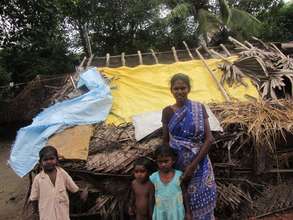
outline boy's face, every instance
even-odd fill
[[[148,172],[146,168],[142,165],[136,165],[134,168],[134,176],[137,181],[141,183],[146,182],[148,178]]]
[[[50,152],[49,152],[45,154],[41,160],[41,164],[44,170],[44,171],[48,171],[49,172],[54,170],[57,164],[57,158],[55,154]]]
[[[166,173],[173,169],[174,160],[173,159],[171,156],[159,156],[157,159],[157,163],[158,167],[161,172],[165,172]]]

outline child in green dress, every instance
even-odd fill
[[[158,167],[158,171],[152,174],[150,177],[151,182],[155,185],[155,204],[153,212],[153,220],[178,220],[191,219],[190,211],[188,207],[187,200],[184,191],[185,187],[181,187],[181,180],[182,172],[173,168],[176,158],[176,156],[172,149],[168,146],[159,146],[155,153],[156,160]]]

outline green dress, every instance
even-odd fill
[[[155,204],[153,214],[153,220],[184,220],[185,213],[184,208],[182,191],[180,185],[180,177],[182,174],[182,172],[178,170],[175,170],[175,174],[172,180],[168,184],[164,184],[160,179],[159,172],[153,173],[150,177],[151,182],[155,185]]]

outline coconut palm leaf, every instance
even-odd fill
[[[207,41],[207,35],[208,33],[212,33],[219,30],[219,27],[222,25],[222,21],[217,16],[210,12],[206,10],[202,9],[200,9],[198,13],[199,31],[199,33],[203,35],[205,39],[206,43]]]
[[[168,21],[170,21],[174,19],[175,18],[185,18],[189,16],[190,14],[190,10],[191,6],[190,4],[185,2],[186,3],[181,3],[176,5],[167,16],[166,19]]]
[[[222,31],[223,29],[230,30],[235,33],[239,35],[239,37],[248,37],[253,35],[257,35],[260,30],[261,26],[261,22],[256,18],[250,14],[244,11],[233,8],[229,8],[228,4],[226,0],[219,0],[220,10],[220,17],[219,17],[212,13],[204,9],[200,9],[198,14],[199,32],[205,36],[205,40],[207,41],[207,33],[212,34],[218,31]]]
[[[260,31],[261,25],[262,23],[256,18],[250,14],[244,11],[233,8],[231,8],[231,19],[229,25],[228,25],[234,33],[236,33],[240,31],[240,34],[243,35],[250,36],[255,35]]]

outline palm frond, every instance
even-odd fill
[[[219,28],[222,23],[220,19],[217,16],[210,12],[206,10],[202,9],[200,9],[198,15],[199,28],[199,32],[202,34],[205,34],[209,32],[213,32],[219,29]]]
[[[220,11],[221,17],[222,22],[226,25],[229,25],[231,18],[231,9],[230,9],[226,0],[219,0]]]
[[[243,76],[249,77],[254,83],[258,89],[261,94],[262,98],[267,99],[269,98],[276,99],[279,97],[293,97],[293,60],[289,57],[284,56],[278,49],[271,45],[265,45],[264,49],[261,49],[251,44],[251,48],[247,48],[247,49],[243,47],[244,51],[240,53],[240,58],[232,63],[225,63],[220,67],[223,71],[221,82],[222,84],[226,83],[230,86],[235,83],[240,83]]]
[[[170,21],[174,19],[175,18],[184,18],[188,17],[190,13],[190,9],[191,7],[189,3],[179,3],[181,4],[177,4],[166,17],[167,21]]]
[[[231,8],[231,18],[230,22],[228,26],[230,27],[232,31],[236,33],[239,32],[239,31],[248,36],[254,35],[258,35],[256,34],[259,33],[262,23],[256,18],[250,14],[244,11],[233,8]]]

